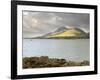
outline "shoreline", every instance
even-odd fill
[[[73,61],[64,59],[54,58],[50,58],[47,56],[42,56],[38,57],[24,57],[22,61],[23,65],[22,65],[24,69],[31,68],[40,68],[53,67],[66,67],[79,66],[89,66],[90,62],[88,60],[78,61]]]
[[[64,39],[67,40],[65,39],[72,40],[76,40],[81,39],[79,40],[84,39],[91,39],[89,38],[22,38],[25,39],[53,39],[60,40]]]

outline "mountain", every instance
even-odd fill
[[[43,36],[37,38],[42,38],[55,39],[80,39],[78,38],[82,39],[86,39],[89,38],[89,33],[87,33],[81,29],[79,28],[71,28],[61,27],[52,32],[48,33]]]
[[[66,31],[68,29],[65,27],[61,27],[59,28],[58,28],[55,30],[44,35],[45,36],[53,35]]]
[[[59,28],[54,31],[55,33],[58,32],[63,32],[67,30],[69,28],[63,27],[61,27]]]

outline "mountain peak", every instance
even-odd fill
[[[65,27],[61,27],[55,30],[57,31],[54,32],[62,32],[68,29]]]

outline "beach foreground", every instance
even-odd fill
[[[23,60],[23,67],[24,69],[31,68],[40,68],[53,67],[65,67],[78,66],[89,66],[89,61],[85,60],[76,62],[77,61],[69,61],[65,59],[51,58],[50,58],[47,56],[43,56],[39,57],[24,57]]]

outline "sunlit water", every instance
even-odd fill
[[[68,60],[76,61],[89,60],[89,54],[90,56],[89,49],[89,39],[73,39],[75,40],[67,39],[68,40],[64,39],[23,39],[23,57],[27,57],[38,56],[48,56],[52,58],[62,58]]]

